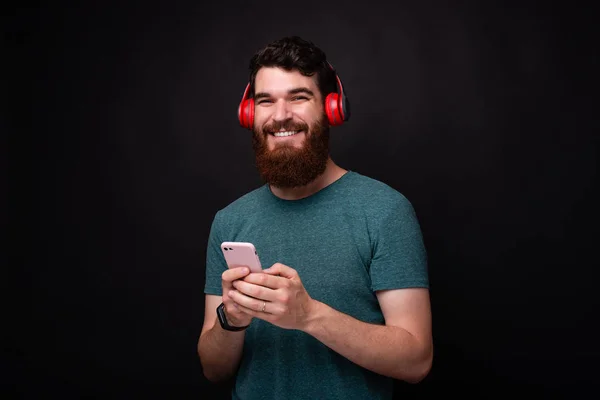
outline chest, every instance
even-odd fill
[[[371,290],[371,282],[369,272],[372,250],[369,222],[361,211],[345,209],[340,205],[310,209],[301,212],[292,210],[281,213],[257,213],[241,220],[231,231],[232,240],[253,242],[264,269],[276,263],[282,263],[296,270],[309,294],[313,297],[346,312],[352,313],[357,303],[369,303],[369,308],[376,307],[376,300]]]

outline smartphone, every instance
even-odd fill
[[[255,247],[252,243],[246,242],[223,242],[221,245],[222,252],[229,268],[239,267],[240,266],[248,266],[251,272],[262,272],[262,266]]]

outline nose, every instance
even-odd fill
[[[281,122],[292,118],[291,108],[287,101],[281,99],[275,103],[275,108],[273,116],[273,121]]]

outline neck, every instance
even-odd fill
[[[325,171],[310,183],[304,186],[293,188],[281,188],[270,185],[270,188],[273,194],[278,197],[285,200],[298,200],[309,196],[323,189],[343,176],[348,171],[338,166],[329,157]]]

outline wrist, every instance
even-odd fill
[[[239,324],[235,321],[229,320],[227,315],[225,311],[225,306],[223,302],[217,308],[217,314],[219,322],[221,326],[224,330],[236,332],[243,331],[248,328],[250,323],[244,324]]]
[[[306,319],[302,330],[306,333],[313,335],[318,327],[322,325],[324,320],[326,316],[328,306],[320,301],[313,299],[311,305],[308,310]]]

